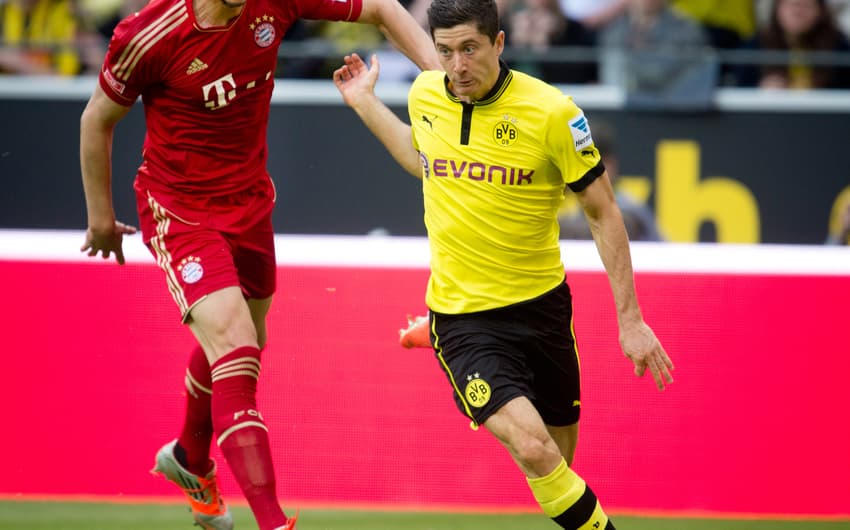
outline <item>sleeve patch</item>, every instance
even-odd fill
[[[103,66],[102,74],[107,84],[118,94],[123,96],[126,86],[124,83],[122,83],[115,78],[112,73],[108,68],[109,67]]]
[[[569,128],[574,144],[575,151],[579,151],[593,143],[590,127],[588,122],[583,113],[581,113],[570,121],[569,122]]]

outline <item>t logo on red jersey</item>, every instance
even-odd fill
[[[203,86],[203,90],[205,106],[211,110],[216,110],[225,106],[236,97],[236,84],[233,78],[233,74],[228,74],[208,84]]]

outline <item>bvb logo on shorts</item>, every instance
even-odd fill
[[[506,119],[497,123],[493,130],[493,139],[499,145],[507,147],[515,143],[518,137],[518,131],[515,118],[511,119],[505,116]]]
[[[467,384],[464,392],[465,398],[470,406],[477,408],[480,408],[484,406],[489,402],[491,395],[491,389],[488,383],[484,380],[480,378],[480,374],[476,372],[472,375],[467,375]]]

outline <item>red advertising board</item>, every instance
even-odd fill
[[[565,248],[582,363],[583,413],[576,467],[611,510],[657,510],[776,514],[850,514],[850,384],[850,349],[847,305],[850,295],[850,259],[844,251],[799,247],[778,253],[746,247],[634,247],[637,286],[644,313],[676,364],[675,383],[660,393],[648,379],[637,379],[619,349],[612,301],[605,274],[594,264],[591,246]],[[279,240],[279,289],[269,317],[270,343],[264,354],[259,403],[271,431],[280,495],[286,507],[298,503],[535,509],[524,479],[503,449],[483,429],[473,432],[453,404],[451,390],[430,351],[400,349],[396,332],[407,313],[422,313],[428,251],[423,241],[306,239]],[[157,267],[139,251],[125,266],[64,256],[68,237],[25,235],[31,258],[6,234],[1,270],[4,351],[0,400],[4,408],[0,494],[173,496],[173,486],[148,474],[157,447],[178,434],[183,408],[183,373],[192,338],[180,321]],[[225,466],[220,466],[224,492],[238,499],[237,486]],[[359,258],[340,257],[359,248]]]

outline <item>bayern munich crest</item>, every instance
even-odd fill
[[[275,42],[276,32],[274,25],[268,20],[259,21],[259,18],[257,24],[252,24],[254,31],[254,41],[260,48],[265,48],[270,46]],[[270,17],[264,16],[263,20]]]
[[[181,274],[183,281],[188,284],[193,284],[200,280],[203,276],[204,270],[201,264],[201,260],[199,257],[189,256],[188,258],[184,258],[177,267],[177,269]]]

